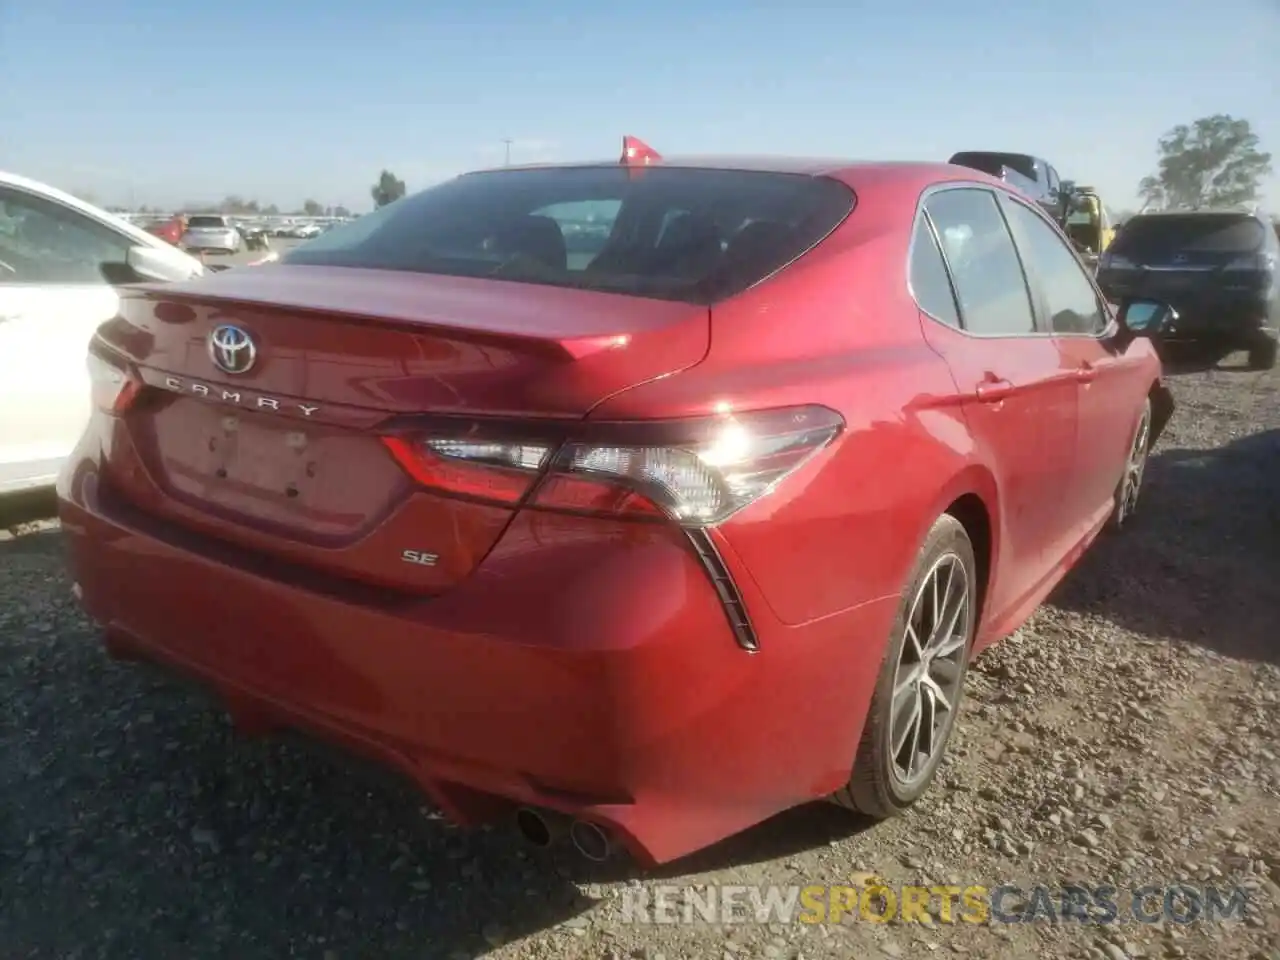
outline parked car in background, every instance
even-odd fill
[[[270,250],[270,232],[266,226],[260,223],[237,223],[236,227],[240,233],[246,250]]]
[[[276,237],[292,239],[310,239],[322,232],[321,228],[312,221],[287,221],[277,226],[273,232]]]
[[[1275,367],[1280,326],[1280,239],[1264,215],[1239,211],[1195,211],[1140,214],[1129,219],[1099,260],[1098,281],[1110,298],[1155,297],[1171,303],[1178,315],[1172,327],[1161,335],[1167,343],[1184,342],[1220,355],[1236,350],[1248,350],[1250,367],[1266,370]]]
[[[902,812],[928,789],[951,734],[970,657],[1019,626],[1107,524],[1123,527],[1139,501],[1147,455],[1173,410],[1158,357],[1144,336],[1169,313],[1163,304],[1129,300],[1114,314],[1061,232],[1037,204],[982,173],[942,164],[842,164],[738,158],[671,161],[631,148],[620,163],[506,169],[468,174],[376,211],[284,254],[277,265],[136,290],[93,342],[96,415],[57,485],[76,589],[114,655],[160,660],[212,683],[243,730],[300,727],[370,752],[412,776],[453,818],[473,822],[505,808],[532,842],[548,843],[560,821],[581,853],[599,859],[618,843],[646,862],[668,861],[805,801],[825,796],[877,818]]]
[[[185,215],[178,214],[165,219],[152,221],[141,228],[147,232],[161,239],[174,246],[180,246],[186,229],[187,221]]]
[[[149,280],[182,279],[202,275],[202,264],[163,240],[111,214],[52,187],[17,175],[0,172],[0,496],[52,485],[58,469],[84,431],[91,406],[91,382],[86,364],[88,345],[97,326],[115,315],[120,301],[117,285]]]
[[[228,217],[221,215],[190,215],[180,244],[186,249],[198,252],[217,252],[231,254],[240,252],[244,242],[242,236]]]

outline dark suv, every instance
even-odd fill
[[[1127,297],[1155,298],[1170,303],[1180,315],[1162,339],[1194,343],[1224,355],[1236,349],[1248,349],[1250,366],[1258,370],[1275,367],[1280,310],[1280,241],[1272,225],[1263,215],[1228,211],[1144,213],[1128,220],[1100,259],[1097,278],[1102,289],[1113,303]]]

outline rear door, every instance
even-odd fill
[[[1111,318],[1105,304],[1082,264],[1056,229],[1039,212],[1012,197],[1001,199],[1025,263],[1040,297],[1040,308],[1063,358],[1076,377],[1079,425],[1073,478],[1064,507],[1079,525],[1070,535],[1076,542],[1107,514],[1127,456],[1142,400],[1151,382],[1143,375],[1146,359],[1119,351],[1109,333]]]
[[[90,399],[86,358],[87,346],[97,326],[116,314],[118,294],[101,273],[104,262],[125,262],[131,239],[52,200],[20,190],[0,186],[0,492],[49,483],[79,439],[88,418]]]
[[[1075,523],[1062,504],[1068,494],[1076,447],[1077,417],[1075,380],[1055,341],[1039,329],[1033,302],[1018,254],[994,192],[978,186],[938,188],[927,197],[912,254],[913,287],[926,314],[925,337],[950,366],[958,390],[957,399],[979,448],[976,454],[994,474],[999,493],[1000,575],[992,582],[990,615],[997,618],[1027,599],[1058,560],[1057,549]],[[942,256],[954,300],[940,293],[931,298],[932,306],[921,297],[927,260]]]

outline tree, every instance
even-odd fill
[[[333,208],[333,216],[345,219],[350,218],[352,215],[349,209],[342,205],[339,205]]]
[[[220,212],[233,215],[252,215],[259,213],[259,203],[255,200],[247,200],[237,195],[231,195],[224,198],[220,206]]]
[[[389,204],[403,197],[406,192],[405,182],[399,179],[391,172],[385,169],[381,172],[378,182],[371,188],[371,194],[376,207],[381,207]]]
[[[308,199],[304,201],[302,209],[303,213],[307,216],[315,217],[323,215],[324,209],[323,205],[312,199]]]
[[[1192,125],[1178,125],[1167,132],[1158,142],[1159,160],[1156,174],[1144,178],[1139,185],[1139,195],[1149,204],[1160,207],[1182,209],[1245,205],[1257,201],[1261,181],[1271,173],[1271,154],[1260,150],[1260,141],[1248,122],[1222,113],[1197,119]]]

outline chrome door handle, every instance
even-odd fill
[[[1004,380],[986,380],[978,385],[975,392],[978,399],[984,402],[998,402],[1009,396],[1013,390],[1013,384]]]

